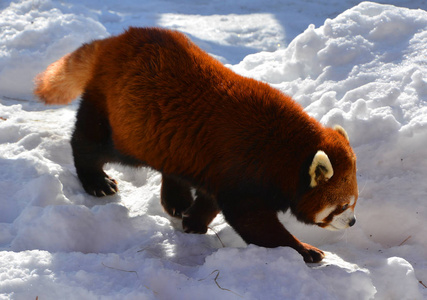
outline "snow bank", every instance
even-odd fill
[[[358,224],[345,232],[331,232],[297,223],[289,214],[282,216],[289,229],[302,239],[327,251],[327,256],[322,264],[306,265],[298,253],[289,248],[268,249],[245,245],[219,215],[206,235],[185,234],[177,223],[167,217],[159,203],[160,175],[154,171],[109,165],[106,171],[119,182],[120,194],[100,200],[85,194],[76,176],[69,144],[77,104],[65,107],[47,108],[37,103],[2,99],[0,105],[0,277],[0,299],[123,299],[421,299],[427,296],[427,291],[419,281],[427,284],[427,209],[424,202],[427,194],[425,150],[427,146],[427,79],[426,74],[427,12],[365,2],[341,14],[318,28],[310,26],[284,49],[249,55],[238,64],[229,67],[238,72],[270,83],[293,96],[312,115],[328,126],[338,123],[346,127],[358,158],[360,198],[356,208]],[[12,3],[0,12],[0,97],[29,98],[33,76],[54,60],[89,40],[109,35],[104,24],[110,25],[108,32],[116,31],[120,17],[127,23],[131,22],[130,2],[108,3],[99,11],[84,6],[43,0]],[[216,36],[206,24],[207,17],[181,18],[195,13],[165,14],[157,20],[166,26],[187,29],[203,47],[219,39],[219,46],[238,46],[241,40],[233,40],[243,29],[237,24],[249,16],[243,14],[233,19],[229,13]],[[276,26],[270,14],[261,14],[259,5],[260,22],[251,27],[266,35],[246,36],[242,45],[270,51],[275,44],[272,27]],[[228,48],[217,47],[218,56],[225,57]],[[109,10],[110,6],[123,9],[123,14]],[[220,16],[211,16],[212,20],[220,22]],[[200,34],[193,34],[198,26]]]
[[[78,8],[69,9],[65,6],[49,0],[34,1],[30,0],[26,0],[11,4],[0,12],[0,96],[20,98],[29,98],[33,85],[33,79],[36,74],[44,69],[47,65],[61,57],[65,53],[73,51],[83,43],[92,39],[104,37],[108,35],[104,26],[93,18],[91,13],[86,10],[78,13]]]

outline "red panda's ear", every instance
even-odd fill
[[[332,128],[335,130],[347,139],[347,141],[349,141],[349,137],[347,133],[344,128],[339,125],[336,125]]]
[[[319,150],[314,157],[311,165],[309,169],[309,174],[311,179],[310,183],[310,187],[314,187],[318,185],[319,183],[324,182],[331,178],[333,175],[333,169],[329,159],[325,152]]]

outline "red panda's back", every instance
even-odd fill
[[[189,39],[179,32],[161,29],[132,28],[122,35],[106,40],[97,64],[97,71],[92,82],[93,86],[102,91],[105,96],[115,147],[124,154],[133,156],[166,173],[180,174],[200,180],[209,177],[211,181],[215,180],[222,181],[225,173],[234,174],[238,177],[243,173],[257,173],[261,177],[265,170],[275,166],[287,150],[280,139],[286,136],[294,123],[312,131],[318,124],[306,115],[300,106],[287,96],[265,84],[236,74],[195,45]],[[245,172],[245,168],[254,168],[249,172]],[[295,128],[304,132],[304,128]]]

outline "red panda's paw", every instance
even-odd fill
[[[308,263],[317,263],[321,261],[325,256],[324,252],[321,250],[315,247],[305,243],[302,243],[302,248],[297,251],[303,256],[305,262]]]
[[[184,214],[182,219],[182,223],[183,229],[186,233],[205,234],[206,233],[208,228],[206,224],[201,220],[197,218],[195,218],[190,215],[186,215]]]
[[[95,176],[91,178],[89,179],[91,180],[82,180],[82,183],[85,190],[88,194],[98,197],[102,197],[115,194],[118,190],[117,183],[117,181],[111,178],[107,175],[104,172],[104,176]]]

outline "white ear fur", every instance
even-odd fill
[[[325,152],[319,150],[316,154],[313,159],[313,161],[309,169],[309,174],[311,179],[310,183],[310,187],[314,187],[318,185],[319,181],[325,180],[323,181],[325,181],[329,179],[333,176],[333,169],[329,159]]]
[[[335,130],[343,136],[349,141],[349,137],[347,133],[344,128],[339,125],[336,125],[332,128]]]

